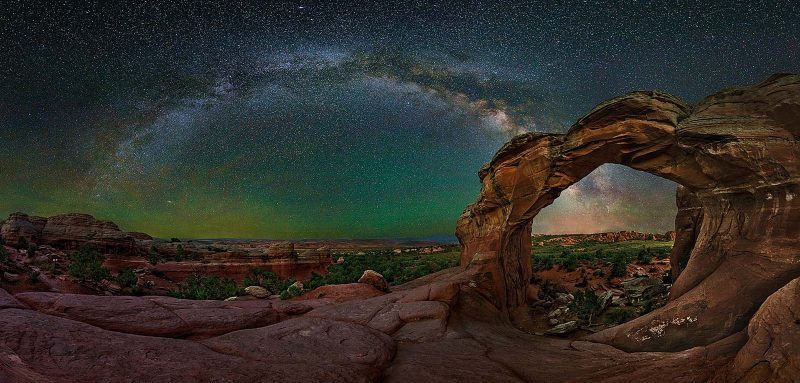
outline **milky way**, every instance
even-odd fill
[[[707,2],[629,3],[621,6],[579,2],[564,5],[473,2],[396,2],[392,4],[327,2],[60,2],[51,4],[10,1],[0,13],[0,157],[0,215],[19,210],[42,215],[79,211],[116,221],[129,230],[146,231],[160,236],[292,238],[347,237],[400,237],[450,235],[459,214],[479,194],[477,171],[510,136],[527,131],[562,132],[600,101],[636,89],[655,89],[673,93],[692,103],[721,88],[759,81],[774,72],[800,71],[800,14],[792,2],[711,4]],[[534,232],[586,232],[629,229],[645,231],[669,231],[675,212],[673,183],[616,165],[605,165],[568,190],[534,221]]]

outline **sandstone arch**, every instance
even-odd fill
[[[478,289],[496,306],[516,321],[526,303],[526,291],[530,277],[530,226],[533,216],[559,196],[560,192],[606,162],[621,164],[675,181],[684,187],[678,192],[683,205],[676,220],[680,230],[672,261],[690,252],[690,260],[673,285],[669,304],[657,311],[590,337],[626,350],[679,350],[710,343],[742,330],[766,297],[800,275],[800,206],[798,198],[798,152],[797,137],[800,132],[800,75],[776,75],[757,85],[727,90],[714,94],[693,107],[666,93],[636,92],[602,103],[571,127],[566,134],[527,133],[508,142],[479,173],[483,188],[477,201],[466,208],[458,222],[456,232],[462,245],[461,266],[472,274]]]

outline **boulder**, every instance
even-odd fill
[[[245,293],[256,298],[263,299],[268,298],[271,294],[266,288],[259,286],[249,286],[244,289]]]
[[[365,270],[361,277],[359,278],[358,282],[368,284],[373,286],[377,289],[381,291],[389,291],[389,287],[387,282],[381,274],[376,272],[372,270]]]
[[[570,321],[557,325],[546,331],[546,334],[551,335],[565,335],[573,332],[578,329],[578,325],[577,321]]]

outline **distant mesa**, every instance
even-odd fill
[[[306,248],[296,248],[293,242],[267,242],[262,246],[246,242],[210,241],[188,241],[156,239],[146,233],[122,231],[114,222],[99,220],[88,214],[72,213],[47,217],[32,216],[17,212],[0,222],[0,239],[6,244],[26,248],[29,244],[50,246],[58,250],[71,251],[85,245],[95,248],[108,256],[107,264],[116,269],[127,267],[138,268],[145,264],[144,257],[153,252],[173,259],[177,256],[186,261],[165,263],[158,266],[159,271],[172,280],[180,281],[193,273],[204,273],[241,280],[253,266],[276,272],[282,278],[308,279],[313,272],[322,273],[332,262],[330,250],[325,246]]]

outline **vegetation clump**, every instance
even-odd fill
[[[131,288],[137,285],[138,281],[138,277],[132,268],[123,268],[119,273],[117,277],[117,283],[123,288]]]
[[[340,254],[345,261],[340,264],[334,264],[329,267],[327,275],[312,274],[312,278],[304,284],[309,290],[323,285],[353,283],[357,282],[365,270],[373,270],[383,276],[390,285],[402,284],[426,275],[440,271],[444,269],[457,266],[459,259],[459,251],[449,251],[431,254],[424,254],[411,252],[400,255],[394,253],[388,249],[382,250],[370,250],[361,255],[357,254]]]
[[[222,300],[237,295],[238,287],[236,282],[231,279],[214,276],[201,276],[198,274],[194,273],[189,275],[185,281],[179,285],[177,289],[169,291],[168,295],[176,298],[202,300]]]
[[[87,245],[80,248],[71,255],[71,263],[67,272],[81,282],[91,281],[96,282],[110,278],[110,270],[102,265],[105,259],[105,256],[92,247]]]
[[[592,291],[588,290],[577,290],[574,294],[574,299],[567,305],[577,317],[579,325],[588,326],[592,324],[596,316],[599,312],[601,308],[599,297]]]

